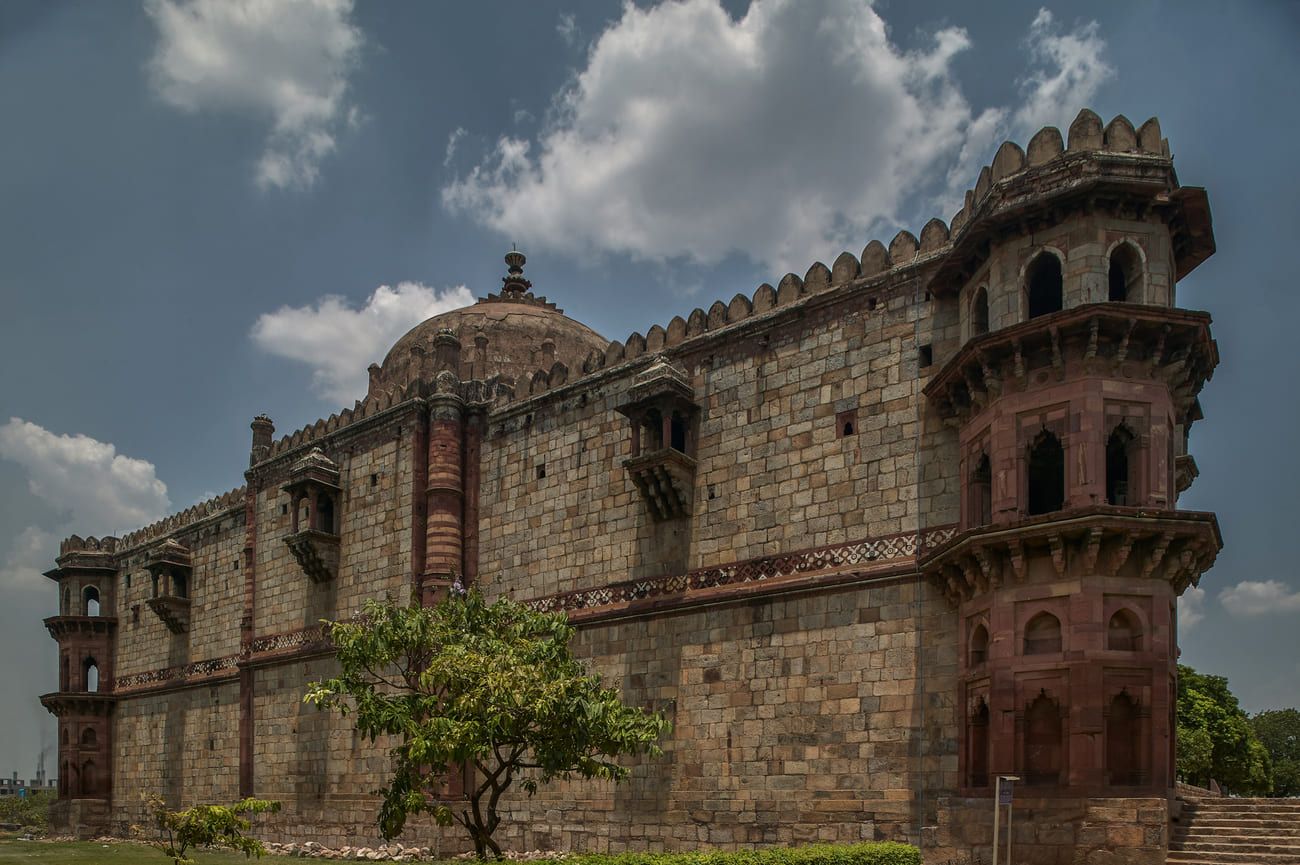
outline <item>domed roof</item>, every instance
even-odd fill
[[[372,389],[404,385],[431,372],[435,336],[448,330],[460,340],[459,376],[462,380],[485,379],[499,375],[518,387],[540,369],[549,371],[558,360],[570,370],[579,370],[593,350],[603,353],[610,342],[581,323],[563,314],[553,303],[530,293],[531,283],[522,276],[524,254],[513,251],[505,257],[510,269],[500,295],[490,294],[473,305],[437,315],[416,326],[395,343],[376,372],[372,367]]]

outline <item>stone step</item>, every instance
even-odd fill
[[[1291,853],[1279,854],[1189,851],[1171,851],[1166,861],[1170,865],[1192,865],[1192,863],[1206,863],[1206,865],[1266,865],[1297,865],[1300,861],[1296,854]]]
[[[1253,816],[1249,817],[1222,815],[1203,815],[1195,816],[1184,814],[1178,822],[1179,825],[1211,825],[1229,827],[1274,826],[1280,828],[1295,827],[1300,826],[1300,820],[1286,817],[1266,816]]]
[[[1184,801],[1188,807],[1201,810],[1233,810],[1259,808],[1274,810],[1283,810],[1293,812],[1300,812],[1300,800],[1282,799],[1226,799],[1224,800],[1206,800]]]
[[[1174,850],[1209,853],[1235,852],[1269,854],[1292,854],[1300,861],[1300,844],[1272,843],[1258,839],[1241,840],[1224,838],[1211,841],[1199,841],[1187,842],[1171,841],[1169,849]]]
[[[1172,831],[1172,836],[1185,838],[1202,837],[1210,838],[1225,837],[1247,838],[1256,837],[1288,839],[1300,839],[1300,827],[1292,826],[1222,826],[1198,822],[1189,826],[1178,826]]]
[[[1300,813],[1294,813],[1270,811],[1193,811],[1183,810],[1182,819],[1212,820],[1269,819],[1283,822],[1300,823]]]

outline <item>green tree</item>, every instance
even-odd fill
[[[1199,674],[1190,667],[1179,665],[1177,704],[1177,766],[1179,775],[1191,782],[1206,785],[1213,779],[1235,792],[1251,795],[1267,795],[1273,786],[1268,752],[1256,736],[1247,716],[1230,690],[1226,677]]]
[[[1273,771],[1273,795],[1280,797],[1300,797],[1300,710],[1290,709],[1265,711],[1251,717],[1251,724],[1257,737],[1269,754]]]
[[[241,852],[247,857],[261,857],[266,851],[261,842],[246,835],[251,825],[245,815],[280,811],[280,802],[247,798],[230,806],[198,805],[179,811],[169,810],[161,796],[154,794],[143,797],[159,828],[165,835],[162,852],[173,860],[173,865],[193,865],[194,861],[186,856],[189,851],[198,848],[225,848]]]
[[[355,728],[373,741],[382,734],[401,740],[393,749],[393,778],[383,790],[378,826],[386,840],[399,836],[409,815],[429,812],[440,825],[461,824],[470,835],[479,858],[501,857],[501,848],[492,836],[500,824],[499,801],[515,782],[530,795],[552,779],[576,777],[622,781],[630,771],[613,760],[621,755],[660,755],[658,741],[670,725],[661,715],[623,704],[616,690],[606,688],[572,654],[568,645],[575,632],[564,614],[542,614],[503,598],[489,605],[477,590],[450,596],[433,608],[369,600],[359,621],[329,623],[341,673],[338,678],[311,684],[304,701],[355,715]],[[438,799],[446,775],[465,769],[466,800],[455,807]]]

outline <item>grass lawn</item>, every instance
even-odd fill
[[[16,840],[12,835],[2,835],[0,839],[0,865],[17,865],[24,862],[33,865],[166,865],[170,862],[158,849],[136,844],[118,843],[106,845],[90,842],[56,842]],[[265,856],[260,859],[248,859],[237,853],[222,852],[218,853],[201,852],[194,856],[199,865],[233,865],[237,863],[283,863],[305,860],[279,856]]]

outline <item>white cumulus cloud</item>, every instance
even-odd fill
[[[119,533],[145,525],[163,516],[171,508],[166,486],[157,476],[153,463],[119,454],[113,445],[84,435],[56,434],[37,424],[18,418],[12,418],[0,428],[0,458],[12,461],[25,470],[29,492],[62,515],[59,526],[26,526],[18,532],[0,569],[0,587],[31,587],[39,584],[39,573],[52,566],[59,538],[71,533],[103,535]]]
[[[351,20],[353,0],[145,0],[145,10],[158,28],[159,38],[150,66],[153,86],[164,102],[186,111],[220,110],[251,114],[267,119],[270,125],[265,148],[257,164],[256,179],[260,187],[308,187],[318,178],[320,162],[335,149],[340,128],[356,121],[357,109],[347,99],[348,77],[356,66],[364,37]]]
[[[1188,586],[1183,595],[1178,598],[1177,605],[1178,623],[1180,632],[1185,633],[1189,631],[1205,618],[1205,602],[1206,594],[1205,590],[1194,586]]]
[[[739,251],[777,271],[805,267],[810,258],[861,247],[874,230],[893,232],[902,204],[937,178],[929,193],[953,201],[954,165],[962,167],[961,188],[973,184],[979,163],[990,160],[998,138],[1032,122],[1068,122],[1104,78],[1095,24],[1064,32],[1045,11],[1030,25],[1023,109],[993,108],[974,113],[952,73],[953,59],[971,44],[962,28],[941,28],[912,52],[897,46],[868,0],[754,0],[744,16],[734,20],[716,0],[681,0],[643,9],[627,3],[621,17],[595,39],[574,82],[557,97],[555,112],[536,139],[504,135],[474,168],[442,189],[443,205],[524,242],[576,255],[609,251],[651,260],[685,259],[707,264]],[[1080,68],[1084,51],[1098,52],[1085,71]]]
[[[259,316],[250,334],[256,345],[269,353],[306,364],[312,369],[313,387],[320,396],[339,402],[349,402],[365,393],[367,386],[367,369],[370,363],[379,361],[397,339],[417,324],[435,315],[474,303],[474,296],[465,286],[458,286],[439,291],[419,283],[403,282],[394,287],[384,285],[377,288],[360,308],[353,307],[346,298],[327,296],[308,306],[286,307]]]
[[[1256,581],[1245,580],[1222,590],[1219,595],[1219,601],[1230,614],[1242,617],[1249,617],[1300,612],[1300,592],[1277,580]]]

